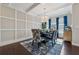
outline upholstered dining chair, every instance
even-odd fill
[[[39,47],[38,43],[40,40],[40,33],[38,29],[32,29],[32,34],[33,38],[31,39],[33,39],[32,44],[32,51],[38,51]]]
[[[50,35],[46,38],[48,38],[50,43],[50,41],[51,41],[50,45],[51,43],[53,47],[54,46],[56,42],[57,38],[57,31],[55,29],[54,31],[50,33]]]
[[[52,37],[53,41],[53,44],[55,44],[57,40],[57,31],[55,31],[57,30],[53,31],[53,39]]]
[[[33,37],[32,45],[35,45],[33,46],[37,45],[39,49],[40,44],[38,43],[41,41],[40,30],[38,29],[32,29],[32,33]]]

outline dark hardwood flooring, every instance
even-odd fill
[[[62,48],[61,53],[61,55],[71,55],[72,53],[72,44],[70,42],[66,41],[65,41]]]
[[[0,47],[0,55],[31,55],[31,53],[30,53],[21,45],[19,44],[21,43],[12,43],[14,44],[5,45],[7,46]]]
[[[7,45],[6,46],[0,47],[0,55],[31,55],[31,53],[29,53],[21,44],[20,46],[20,42],[16,43],[15,43]],[[72,46],[70,42],[67,42],[65,41],[62,48],[61,53],[61,55],[75,55],[79,54],[79,47],[73,46]]]
[[[79,47],[75,46],[72,46],[72,55],[79,55]]]

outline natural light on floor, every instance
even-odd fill
[[[62,44],[63,43],[63,39],[59,39],[58,37],[57,42],[58,44]]]

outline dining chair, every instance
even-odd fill
[[[50,43],[51,41],[50,45],[51,43],[53,47],[54,46],[57,40],[57,31],[55,30],[52,32],[51,32],[47,38]]]

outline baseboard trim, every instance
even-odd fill
[[[0,46],[4,46],[10,44],[18,42],[25,40],[32,38],[33,37],[27,37],[25,38],[17,39],[8,41],[0,42]]]
[[[77,46],[79,47],[79,44],[75,43],[72,43],[72,45]]]

